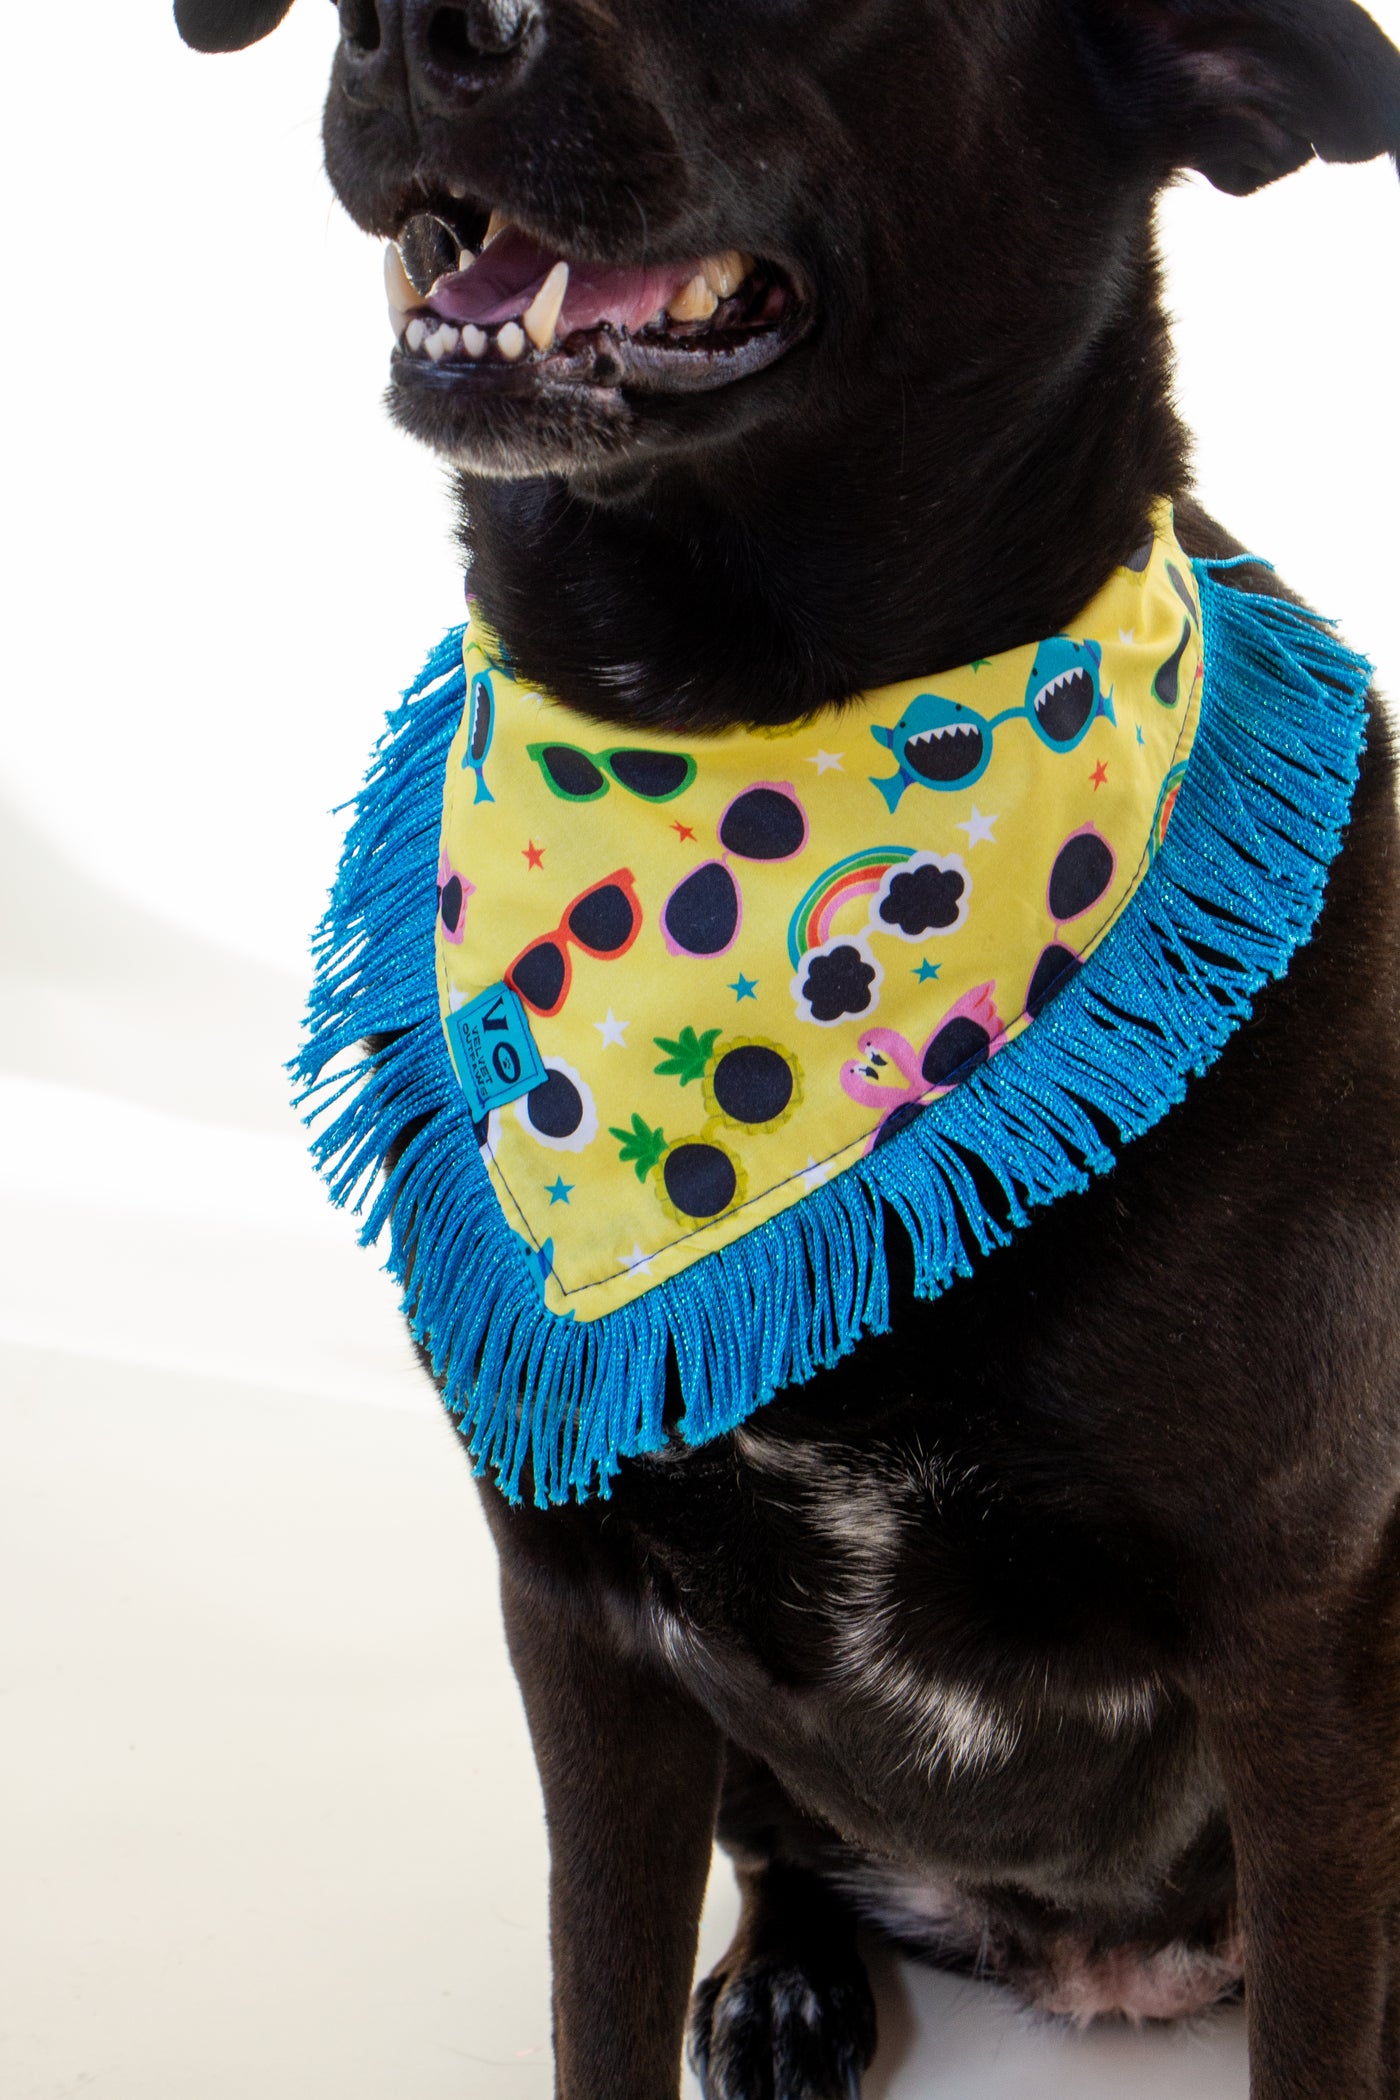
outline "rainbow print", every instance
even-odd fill
[[[1186,775],[1186,763],[1182,762],[1174,766],[1167,774],[1160,793],[1149,836],[1148,851],[1149,865],[1159,852],[1174,811],[1178,794]]]
[[[789,958],[795,970],[808,950],[822,946],[830,939],[835,918],[844,905],[860,897],[874,895],[889,870],[911,858],[916,848],[891,845],[867,849],[844,859],[830,867],[807,891],[790,920],[788,939]]]

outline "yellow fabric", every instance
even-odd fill
[[[1127,906],[1162,837],[1196,729],[1203,672],[1196,582],[1163,506],[1152,546],[1115,574],[1067,633],[927,680],[906,680],[777,732],[743,730],[704,740],[605,730],[518,682],[491,633],[473,617],[464,642],[469,701],[448,761],[439,871],[438,982],[445,1025],[504,980],[520,994],[539,1061],[536,1085],[479,1124],[489,1173],[507,1221],[539,1255],[546,1305],[584,1321],[602,1316],[772,1217],[856,1160],[1016,1037]]]

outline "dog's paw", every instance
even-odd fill
[[[863,2073],[874,2055],[876,2032],[875,2005],[863,1966],[853,1948],[834,1958],[772,1952],[723,1962],[693,1995],[689,2032],[689,2057],[707,2100],[859,2100]]]

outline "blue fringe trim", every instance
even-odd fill
[[[460,629],[446,636],[389,722],[353,816],[337,881],[319,934],[305,1045],[293,1066],[316,1134],[312,1148],[335,1201],[361,1212],[366,1244],[389,1232],[388,1265],[476,1462],[515,1501],[527,1482],[540,1506],[606,1492],[623,1458],[662,1447],[668,1350],[674,1350],[685,1404],[679,1431],[694,1446],[729,1432],[784,1387],[804,1382],[889,1323],[884,1204],[901,1220],[914,1249],[916,1291],[932,1299],[1045,1206],[1114,1166],[1105,1120],[1125,1144],[1157,1123],[1219,1054],[1259,990],[1312,934],[1349,812],[1364,738],[1370,667],[1313,617],[1280,600],[1240,593],[1214,580],[1220,564],[1200,564],[1207,674],[1200,730],[1164,843],[1132,902],[1085,966],[1013,1045],[882,1148],[743,1238],[602,1320],[577,1324],[543,1307],[537,1259],[504,1221],[440,1032],[433,938],[443,770],[465,701]],[[1005,1222],[991,1215],[974,1179],[974,1161],[999,1185]]]

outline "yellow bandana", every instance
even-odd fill
[[[607,731],[518,682],[492,634],[474,619],[464,634],[467,704],[448,758],[438,871],[437,976],[446,1038],[505,1220],[536,1255],[547,1308],[585,1323],[610,1313],[784,1211],[897,1132],[1019,1036],[1101,942],[1134,896],[1162,840],[1197,728],[1203,670],[1199,591],[1164,505],[1150,547],[1112,577],[1069,631],[927,680],[906,680],[777,732],[743,730],[708,739]]]

